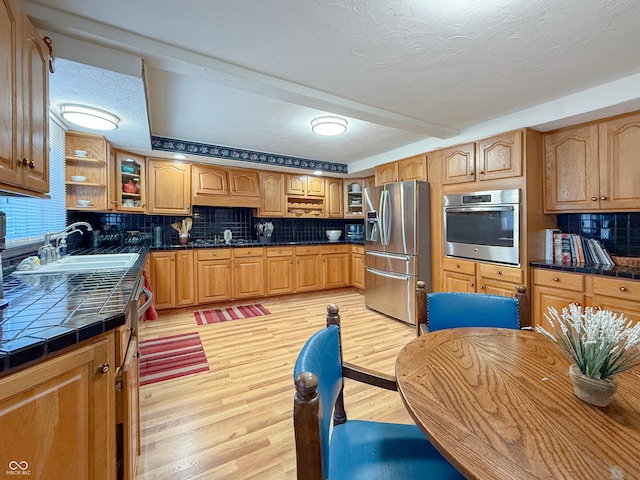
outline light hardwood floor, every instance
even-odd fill
[[[210,371],[141,387],[141,454],[138,467],[138,480],[234,479],[288,480],[296,478],[295,455],[292,415],[294,389],[292,371],[297,354],[308,337],[325,325],[326,306],[334,302],[340,307],[344,356],[346,360],[393,375],[395,358],[401,347],[416,336],[412,327],[364,308],[364,296],[353,290],[347,289],[266,300],[262,302],[272,315],[201,326],[196,325],[192,311],[162,315],[158,320],[145,323],[139,327],[140,340],[187,332],[199,332],[209,361]],[[348,418],[408,423],[412,422],[398,394],[346,380],[345,402]]]

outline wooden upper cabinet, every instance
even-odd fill
[[[521,176],[523,171],[523,130],[509,132],[472,143],[448,148],[441,151],[443,165],[442,174],[442,183],[445,185],[493,180]]]
[[[594,124],[559,130],[544,136],[545,162],[545,211],[569,211],[598,209],[599,185],[598,152],[598,127]]]
[[[398,181],[402,182],[403,181],[413,180],[426,181],[428,180],[427,169],[426,154],[418,155],[398,161]]]
[[[375,167],[375,185],[383,185],[389,183],[397,182],[399,177],[398,172],[398,162],[386,163],[388,164],[379,165]]]
[[[599,202],[601,209],[619,211],[640,210],[640,113],[634,114],[608,120],[599,124],[600,197]]]
[[[480,181],[521,176],[522,174],[522,131],[515,131],[496,136],[477,142],[477,173],[476,178]]]
[[[231,169],[218,166],[199,164],[193,164],[193,204],[199,205],[256,208],[260,206],[260,183],[257,170],[248,169]]]
[[[65,158],[66,192],[66,208],[72,210],[84,210],[103,211],[111,208],[108,204],[109,166],[109,150],[107,140],[100,135],[71,131],[67,131],[65,135],[65,142],[66,154]],[[74,150],[83,150],[87,152],[85,156],[78,156],[74,155]],[[80,205],[77,200],[88,200],[90,205]],[[85,177],[83,181],[77,181],[78,176]]]
[[[146,192],[146,158],[142,156],[121,151],[114,151],[115,167],[113,170],[115,179],[113,185],[114,199],[117,210],[132,213],[144,213],[147,207]]]
[[[273,217],[281,217],[285,215],[286,211],[286,205],[284,189],[285,181],[285,174],[267,171],[260,171],[259,175],[261,198],[261,203],[257,213],[258,216]]]
[[[301,175],[286,174],[286,195],[324,197],[325,195],[325,179],[321,177]]]
[[[327,196],[327,216],[330,218],[344,218],[343,193],[343,180],[339,178],[327,178],[326,182]]]
[[[221,167],[217,167],[195,164],[193,167],[193,196],[196,197],[222,195],[226,196],[230,192],[227,175],[225,169]]]
[[[188,215],[191,210],[191,168],[189,164],[172,161],[156,159],[147,159],[147,189],[148,213],[157,214]]]
[[[442,185],[471,182],[475,180],[475,143],[466,144],[448,148],[441,151],[441,155],[443,164],[442,177]]]
[[[227,169],[227,172],[229,180],[229,190],[230,194],[235,196],[252,197],[257,199],[260,197],[259,180],[257,172],[255,170],[245,169]]]
[[[21,11],[17,2],[4,1],[0,5],[0,66],[0,103],[2,107],[0,114],[0,188],[30,195],[42,196],[49,191],[48,101],[48,48],[28,19]]]

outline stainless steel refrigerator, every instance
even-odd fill
[[[404,181],[365,189],[365,305],[369,308],[410,324],[415,324],[417,315],[416,296],[416,281],[421,280],[426,282],[427,292],[431,291],[431,254],[429,186],[428,182]]]

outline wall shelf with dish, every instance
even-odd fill
[[[326,214],[324,198],[305,198],[287,197],[286,216],[290,217],[305,218],[315,218],[326,217]]]
[[[116,209],[120,211],[144,213],[146,208],[146,193],[145,189],[146,167],[146,161],[145,157],[122,151],[115,151],[115,170]]]
[[[106,161],[108,148],[106,140],[102,136],[70,131],[66,135],[65,173],[66,177],[66,203],[67,209],[96,210],[107,210],[108,180],[108,166]]]

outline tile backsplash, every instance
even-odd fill
[[[191,239],[211,240],[217,235],[221,235],[225,229],[231,229],[234,239],[255,240],[256,236],[254,228],[255,223],[270,221],[275,226],[272,238],[275,242],[304,241],[326,241],[325,229],[339,229],[344,231],[346,223],[363,223],[363,220],[325,219],[259,218],[252,215],[252,209],[242,208],[193,207]],[[172,223],[181,220],[187,216],[158,216],[138,214],[81,212],[70,211],[66,214],[68,223],[81,220],[88,221],[96,229],[105,224],[123,233],[132,230],[139,231],[146,239],[151,240],[155,226],[162,227],[164,244],[177,244],[177,232],[171,227]],[[73,236],[72,240],[88,246],[89,238]]]
[[[557,215],[558,228],[563,232],[577,234],[585,237],[598,239],[610,254],[618,256],[640,256],[640,213],[581,213]]]

